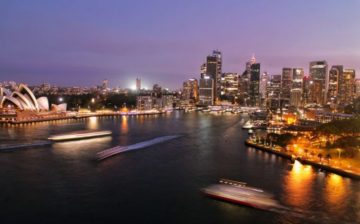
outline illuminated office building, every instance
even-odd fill
[[[224,99],[231,101],[234,101],[236,97],[237,98],[239,91],[239,74],[237,73],[223,73],[221,79],[221,98]]]
[[[214,94],[213,103],[211,104],[215,104],[216,99],[219,99],[221,94],[221,84],[222,64],[222,55],[220,51],[214,49],[213,53],[206,58],[206,64],[201,66],[201,78],[205,80],[205,76],[210,78],[214,80],[213,90]]]
[[[269,80],[269,76],[267,72],[264,72],[261,76],[260,81],[260,85],[259,89],[260,95],[260,105],[262,106],[266,106],[267,89],[267,87]]]
[[[336,66],[332,66],[329,72],[328,94],[327,100],[331,107],[335,107],[338,102],[339,86],[339,81],[343,75],[343,66],[341,65],[334,65]]]
[[[253,63],[250,67],[250,79],[249,94],[248,92],[249,98],[249,106],[260,106],[260,63]]]
[[[303,90],[303,86],[304,70],[301,68],[293,68],[292,71],[292,83],[290,95],[290,105],[296,107],[301,107],[303,102],[302,100]]]
[[[198,81],[195,79],[189,79],[183,83],[183,90],[181,96],[182,100],[183,100],[190,104],[196,104],[199,100],[199,90]]]
[[[310,93],[309,97],[310,103],[315,103],[320,105],[324,105],[326,101],[327,97],[327,90],[328,74],[327,72],[328,66],[326,61],[312,61],[314,62],[310,62],[309,74],[311,79],[310,84]]]
[[[354,99],[355,93],[355,76],[356,78],[355,70],[353,69],[345,69],[344,68],[343,73],[339,80],[339,95],[338,93],[339,104],[349,104]]]
[[[211,77],[207,76],[204,76],[206,77],[200,79],[199,82],[199,104],[202,105],[214,105],[214,81]]]
[[[283,103],[283,105],[289,105],[292,86],[292,68],[283,68],[282,70],[281,87],[281,100]]]

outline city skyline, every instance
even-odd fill
[[[158,223],[320,223],[360,223],[360,30],[357,24],[360,19],[360,0],[187,0],[0,0],[0,165],[1,223]]]
[[[138,3],[109,1],[103,5],[96,1],[56,2],[36,1],[20,3],[16,1],[2,1],[0,11],[3,18],[0,22],[0,30],[4,35],[0,38],[4,48],[0,53],[0,75],[3,80],[12,80],[35,84],[46,82],[63,86],[96,86],[104,79],[108,79],[111,86],[130,87],[134,85],[136,77],[141,78],[143,86],[149,88],[156,83],[172,89],[180,89],[182,81],[191,78],[199,78],[200,68],[205,56],[214,49],[219,49],[223,54],[223,72],[235,72],[242,73],[245,69],[245,64],[254,52],[261,65],[261,73],[266,71],[270,74],[281,74],[283,67],[295,67],[304,68],[305,75],[309,73],[309,63],[313,61],[326,60],[330,66],[337,65],[355,69],[359,78],[360,55],[356,49],[360,49],[360,32],[355,26],[360,17],[356,12],[360,2],[350,1],[346,5],[335,1],[321,1],[304,4],[300,1],[290,2],[283,1],[269,2],[260,1],[254,2],[238,2],[234,1],[216,2],[173,2],[162,1]],[[203,3],[207,5],[206,12],[201,11]],[[216,15],[216,19],[209,24],[212,15]]]

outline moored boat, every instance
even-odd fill
[[[251,120],[249,120],[241,127],[244,129],[250,129],[254,127],[253,122],[252,124]]]

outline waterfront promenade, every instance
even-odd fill
[[[291,152],[288,152],[283,148],[279,146],[268,146],[254,141],[249,138],[245,142],[246,145],[260,150],[275,154],[284,158],[291,160],[295,160],[295,159],[304,164],[307,164],[312,166],[318,169],[323,170],[337,174],[345,177],[349,177],[358,180],[360,180],[360,173],[352,169],[342,169],[341,167],[333,166],[329,164],[325,164],[322,160],[311,159],[311,158],[298,155]]]
[[[96,117],[117,116],[135,116],[152,115],[156,115],[165,113],[165,111],[156,111],[153,110],[149,111],[141,111],[119,112],[102,112],[80,113],[76,113],[72,112],[69,114],[65,114],[61,116],[36,117],[31,117],[19,119],[13,118],[15,119],[5,120],[0,120],[0,124],[10,125],[27,124],[32,123],[45,122],[61,120],[67,120],[82,119],[92,117]]]

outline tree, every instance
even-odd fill
[[[305,157],[309,156],[308,155],[309,150],[307,149],[304,150],[305,154]]]
[[[338,158],[340,159],[341,157],[341,153],[344,151],[342,149],[338,148],[337,149],[337,150],[339,154]]]
[[[353,103],[346,106],[345,105],[344,111],[345,113],[350,114],[354,114],[359,115],[360,113],[360,97],[356,98],[358,99],[355,99]]]
[[[349,136],[359,136],[360,134],[360,120],[359,116],[354,118],[341,120],[335,120],[328,123],[323,124],[317,127],[315,133],[314,131],[314,135],[322,135],[329,136],[333,135],[338,136],[344,136],[342,137]]]
[[[319,152],[318,157],[321,163],[323,156],[321,152],[320,154]]]
[[[329,165],[331,159],[332,159],[331,155],[328,153],[325,158],[326,158],[326,159]]]
[[[290,143],[294,138],[295,136],[289,133],[284,133],[286,134],[274,135],[273,134],[274,140],[274,141],[276,144],[281,146],[284,147]]]
[[[313,158],[315,156],[315,152],[313,151],[311,151],[310,154]]]

